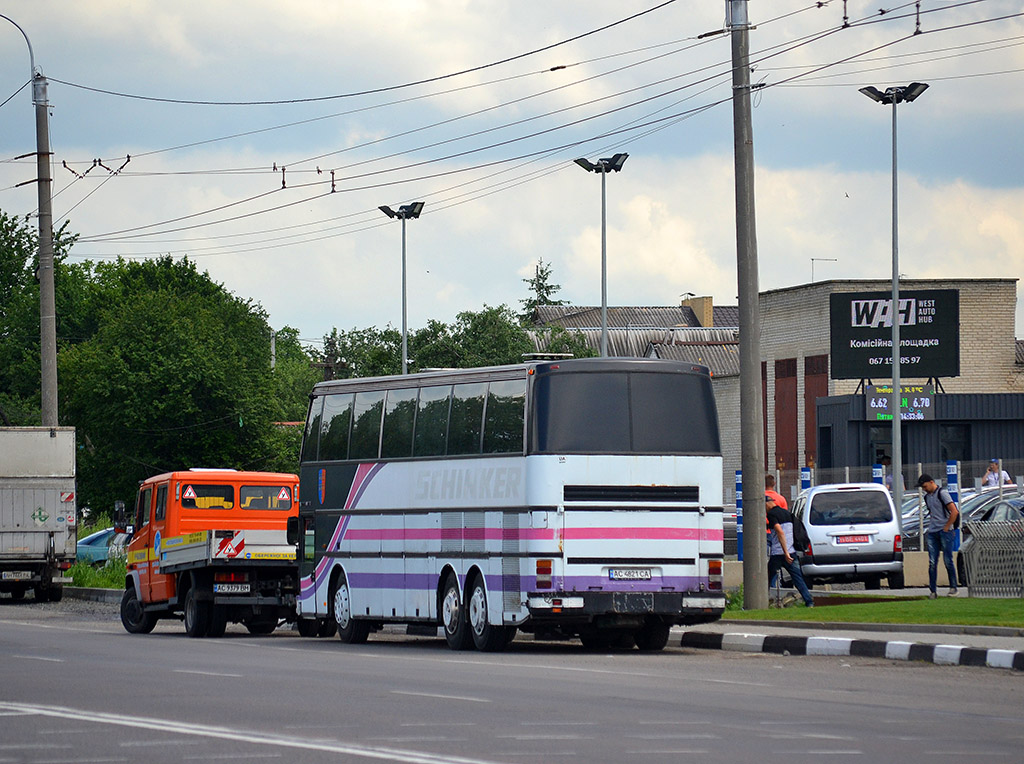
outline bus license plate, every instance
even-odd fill
[[[31,579],[32,575],[31,571],[4,571],[2,574],[2,580],[27,580]]]
[[[250,593],[250,584],[246,583],[224,583],[222,584],[214,584],[214,593]]]
[[[651,569],[621,568],[619,569],[610,569],[609,574],[610,580],[625,580],[629,581],[640,580],[651,580]]]
[[[841,544],[868,543],[869,539],[868,535],[846,535],[837,537],[837,542]]]

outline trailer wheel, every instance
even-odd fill
[[[193,585],[188,591],[185,597],[184,608],[184,627],[188,636],[194,638],[202,638],[208,635],[210,629],[212,602],[196,599],[196,591]]]
[[[508,629],[503,626],[497,626],[489,623],[488,619],[487,600],[483,582],[480,576],[476,576],[471,584],[467,617],[473,642],[477,649],[484,652],[495,652],[503,650],[508,644],[507,633]]]
[[[137,634],[148,634],[154,629],[157,619],[151,614],[145,613],[142,605],[138,600],[133,586],[126,588],[121,600],[120,615],[122,625],[128,633]]]
[[[335,584],[331,599],[331,616],[336,624],[338,636],[343,643],[350,644],[361,644],[366,642],[370,631],[370,626],[368,622],[356,619],[352,616],[351,603],[351,594],[345,577],[342,572]]]
[[[444,585],[440,610],[445,637],[450,648],[454,650],[467,650],[473,645],[473,640],[458,584],[454,574],[449,573]]]

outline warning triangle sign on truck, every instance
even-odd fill
[[[282,487],[277,497],[279,500],[290,501],[290,495],[289,491],[287,487]]]
[[[196,493],[193,487],[190,485],[186,487],[186,488],[183,494],[183,498],[188,499],[193,499],[193,500],[197,498]]]

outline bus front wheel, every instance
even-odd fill
[[[454,574],[449,573],[445,581],[441,604],[441,618],[446,640],[450,648],[454,650],[467,650],[472,646],[473,642],[457,580]]]
[[[503,650],[509,643],[507,627],[494,625],[488,622],[488,616],[486,592],[481,577],[476,576],[470,590],[470,595],[468,605],[468,619],[473,642],[477,649],[484,652],[495,652]]]
[[[348,644],[361,644],[366,642],[371,628],[367,622],[355,619],[352,615],[350,590],[345,577],[342,573],[335,585],[332,599],[332,617],[337,625],[337,633],[342,642]]]

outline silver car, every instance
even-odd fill
[[[810,541],[808,549],[802,550],[801,567],[807,584],[863,582],[868,589],[880,589],[882,577],[886,578],[890,589],[902,589],[904,585],[903,552],[899,517],[896,513],[890,494],[883,485],[870,483],[819,485],[803,491],[795,501],[793,511],[796,521],[803,523]]]

